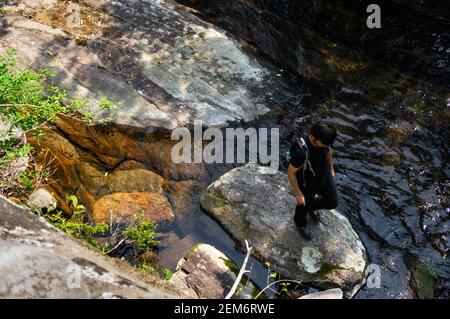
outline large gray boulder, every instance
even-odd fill
[[[118,262],[111,258],[103,256],[92,250],[87,248],[50,225],[42,218],[0,196],[0,298],[170,298],[176,298],[181,295],[158,280],[142,277],[128,265]],[[143,280],[151,281],[151,285]]]
[[[335,210],[326,210],[320,211],[322,221],[318,224],[309,223],[314,239],[309,242],[304,240],[298,232],[294,223],[293,218],[296,202],[291,190],[286,174],[254,164],[247,165],[231,170],[209,186],[201,198],[201,206],[214,217],[224,228],[243,248],[245,238],[255,250],[254,256],[262,262],[269,262],[273,270],[286,277],[326,288],[332,288],[339,287],[345,292],[347,297],[352,296],[363,281],[367,258],[365,249],[357,235],[346,218]]]

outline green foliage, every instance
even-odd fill
[[[66,200],[68,201],[70,206],[74,208],[74,215],[77,216],[82,216],[86,211],[86,210],[85,206],[79,204],[78,198],[74,195],[66,196]]]
[[[71,236],[85,241],[97,248],[105,251],[106,247],[100,245],[96,239],[96,237],[105,235],[109,228],[107,224],[103,223],[92,225],[91,224],[78,221],[84,217],[79,214],[83,214],[81,209],[80,211],[75,212],[72,217],[68,219],[64,217],[61,211],[55,213],[51,212],[44,215],[54,226],[60,229],[66,233]]]
[[[156,232],[157,224],[152,221],[148,221],[144,220],[142,216],[139,215],[134,217],[133,223],[125,229],[124,234],[126,239],[133,241],[137,250],[146,250],[152,247],[156,246],[157,242],[155,239],[156,235],[155,230]]]
[[[28,191],[30,192],[34,191],[35,187],[34,181],[38,172],[37,172],[33,170],[31,171],[25,171],[19,174],[18,178],[18,182]]]
[[[152,265],[147,264],[143,263],[138,265],[137,269],[143,272],[154,276],[158,276],[159,277],[160,273],[159,275],[157,268]]]
[[[163,271],[164,275],[164,279],[167,281],[171,280],[171,279],[173,275],[172,271],[168,269],[164,268]]]
[[[160,268],[157,266],[152,265],[144,263],[140,263],[137,267],[138,270],[151,275],[167,281],[171,280],[171,279],[173,275],[172,271],[166,268]]]
[[[0,168],[4,167],[15,159],[28,157],[29,153],[34,149],[29,145],[19,146],[10,148],[9,151],[5,152],[5,149],[9,149],[7,148],[9,147],[2,145],[2,142],[0,142],[0,146],[1,152],[0,154],[3,153],[3,156],[1,156],[0,161]]]
[[[45,85],[45,81],[55,75],[52,71],[45,69],[36,71],[18,68],[15,59],[16,50],[10,48],[0,59],[0,119],[10,124],[8,132],[1,132],[0,147],[0,170],[5,170],[12,161],[20,157],[29,157],[34,148],[28,145],[19,145],[11,133],[13,129],[18,129],[23,132],[30,133],[37,137],[41,137],[43,133],[40,129],[43,125],[53,122],[59,114],[64,114],[70,116],[75,116],[84,120],[90,125],[106,123],[113,115],[113,111],[120,105],[103,98],[96,108],[103,113],[108,112],[109,117],[102,116],[102,121],[90,111],[89,103],[85,100],[73,98],[69,99],[66,92],[55,86]],[[24,183],[24,189],[32,189],[31,180],[25,175],[21,175],[18,181]],[[0,182],[0,194],[8,187],[7,183]]]
[[[288,288],[291,284],[288,282],[280,282],[279,284],[281,289],[280,292],[280,293],[284,293],[282,292],[286,293],[288,292]]]

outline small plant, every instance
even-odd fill
[[[76,221],[72,221],[72,219],[75,215],[70,219],[66,219],[61,211],[56,212],[58,213],[49,213],[44,216],[49,220],[49,222],[72,237],[83,240],[87,242],[97,248],[103,251],[107,248],[101,245],[100,245],[96,239],[96,236],[103,236],[107,231],[109,227],[107,224],[102,223],[93,225],[86,223]]]
[[[86,209],[84,205],[80,205],[78,199],[75,195],[69,195],[71,196],[67,196],[66,199],[69,203],[69,205],[73,207],[74,211],[73,214],[76,216],[84,216],[85,212],[86,214]]]
[[[167,281],[171,280],[171,279],[173,275],[172,271],[166,268],[164,268],[163,271],[164,275],[164,279]]]
[[[25,171],[21,173],[20,173],[18,177],[18,181],[26,190],[30,192],[34,191],[35,187],[34,181],[36,177],[37,173],[36,171]]]
[[[139,264],[137,268],[139,270],[145,273],[153,275],[159,276],[158,272],[156,270],[152,265],[144,264]]]
[[[77,197],[73,195],[69,196],[66,196],[74,210],[72,215],[70,218],[66,218],[62,212],[56,209],[56,204],[53,206],[47,209],[43,216],[54,226],[75,238],[83,240],[103,251],[108,248],[98,243],[96,237],[105,235],[109,228],[108,224],[102,223],[93,225],[85,222],[83,222],[85,215],[86,209],[83,205],[79,205]]]
[[[125,229],[124,234],[125,238],[133,242],[137,250],[145,251],[157,245],[157,241],[155,240],[156,234],[155,232],[157,227],[156,223],[152,221],[145,221],[142,215],[138,215],[133,218],[132,224]]]
[[[157,277],[164,280],[169,281],[170,281],[173,275],[172,271],[166,268],[160,268],[156,266],[150,264],[142,263],[137,266],[138,270],[147,274],[149,274]]]

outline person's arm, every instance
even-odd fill
[[[333,164],[332,154],[332,150],[330,149],[326,156],[328,167],[332,177],[335,177],[335,174]]]
[[[298,206],[299,205],[306,205],[304,196],[299,187],[297,177],[296,175],[297,171],[301,168],[296,168],[291,164],[289,164],[288,169],[288,178],[292,188],[297,201]]]

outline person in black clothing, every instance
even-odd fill
[[[331,146],[335,140],[337,136],[336,130],[330,122],[325,121],[321,121],[314,124],[311,128],[309,134],[300,139],[295,141],[291,148],[291,157],[288,169],[288,177],[297,201],[294,220],[302,236],[307,240],[312,240],[311,232],[305,227],[307,224],[307,214],[310,214],[314,222],[318,222],[320,219],[316,210],[323,209],[335,209],[338,205],[338,198],[334,178],[335,175],[333,166]]]

